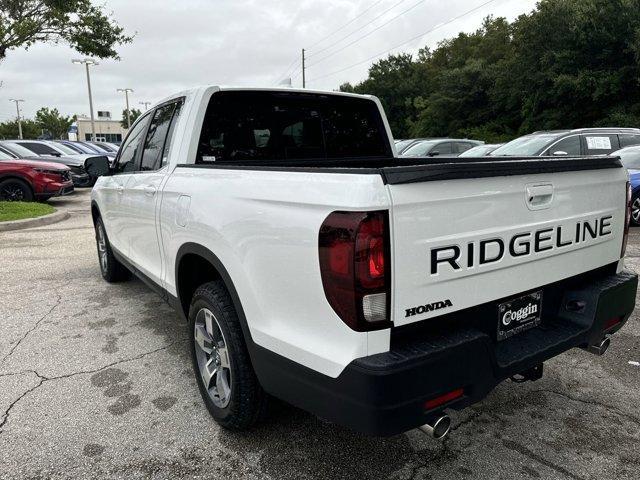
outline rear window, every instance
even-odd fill
[[[391,157],[390,147],[378,108],[373,101],[343,96],[280,92],[220,92],[213,95],[207,110],[200,138],[197,162],[231,162],[247,160],[269,161],[288,160]]]
[[[59,154],[59,152],[45,144],[43,144],[32,142],[21,142],[17,144],[26,148],[32,152],[41,155],[54,155]]]

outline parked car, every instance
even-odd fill
[[[431,157],[435,156],[450,157],[456,157],[462,153],[476,146],[483,144],[483,142],[474,140],[464,139],[454,139],[445,138],[441,139],[422,140],[415,143],[411,146],[405,149],[400,157]]]
[[[623,147],[640,144],[640,129],[632,128],[582,128],[582,129],[548,131],[540,131],[514,139],[492,152],[492,156],[570,156],[593,155],[607,155]]]
[[[415,138],[413,139],[403,139],[395,143],[396,151],[397,154],[400,155],[406,150],[417,143],[426,140],[432,140],[429,138]]]
[[[64,145],[72,149],[77,153],[83,154],[100,155],[104,155],[110,158],[114,158],[116,153],[104,150],[97,146],[85,142],[65,140],[55,140],[54,142]]]
[[[610,155],[620,157],[622,163],[629,173],[629,180],[632,191],[631,222],[636,226],[640,226],[640,145],[628,147],[614,152]]]
[[[91,141],[93,142],[86,142],[89,143],[108,152],[117,153],[119,149],[119,145],[107,142],[95,142]]]
[[[15,158],[0,150],[0,201],[30,201],[34,200],[45,201],[52,197],[71,194],[74,190],[69,168],[60,164],[47,162]]]
[[[95,182],[95,178],[88,175],[85,169],[85,163],[88,158],[95,158],[97,155],[77,154],[74,151],[71,155],[66,153],[68,147],[54,145],[50,145],[48,141],[22,140],[0,141],[0,146],[17,157],[27,158],[33,160],[41,159],[45,161],[59,163],[70,167],[73,182],[76,187],[91,187]]]
[[[247,429],[263,414],[268,393],[328,420],[368,434],[392,435],[417,427],[435,437],[445,436],[451,423],[444,409],[461,409],[481,400],[504,379],[537,380],[543,375],[543,362],[575,346],[602,355],[614,334],[627,322],[635,305],[637,275],[623,270],[627,227],[627,174],[616,157],[586,157],[558,162],[548,158],[492,159],[471,166],[464,159],[441,163],[422,158],[396,160],[381,104],[375,97],[303,90],[203,87],[175,94],[141,116],[130,128],[112,170],[105,157],[87,161],[88,171],[102,174],[93,189],[91,206],[101,275],[107,282],[125,280],[131,271],[159,292],[188,322],[189,350],[198,387],[209,412],[224,428]]]
[[[479,145],[467,150],[459,155],[459,157],[478,157],[489,156],[494,151],[498,148],[504,144],[485,144],[483,145]]]

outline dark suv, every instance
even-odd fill
[[[636,145],[640,144],[640,129],[632,128],[582,128],[582,129],[547,131],[541,131],[517,138],[509,142],[492,152],[491,156],[569,156],[592,155],[606,155],[626,146]]]

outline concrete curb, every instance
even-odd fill
[[[8,231],[19,230],[43,226],[53,224],[65,220],[71,216],[68,211],[57,211],[51,214],[39,217],[14,221],[0,222],[0,232]]]

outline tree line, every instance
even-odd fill
[[[354,85],[347,83],[340,86],[341,91],[372,94],[379,97],[385,108],[395,137],[441,137],[445,136],[475,138],[493,142],[503,141],[537,130],[608,126],[625,127],[640,127],[640,0],[541,0],[533,11],[509,22],[504,18],[487,17],[477,31],[440,42],[435,49],[422,48],[415,57],[408,54],[392,55],[373,64],[366,80]]]

